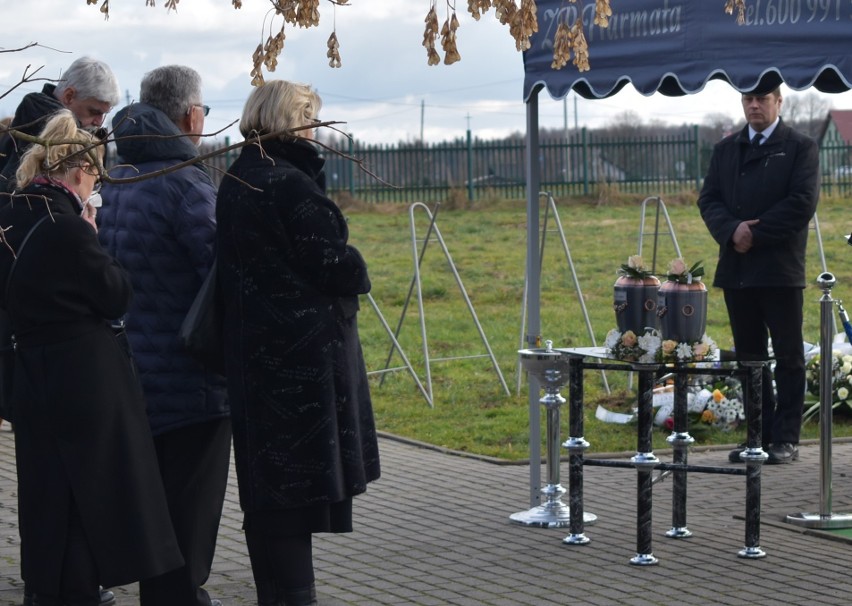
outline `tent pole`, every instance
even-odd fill
[[[527,134],[525,154],[527,209],[527,251],[526,255],[528,332],[526,336],[527,348],[541,347],[540,296],[539,232],[539,201],[540,179],[538,103],[539,86],[532,91],[526,101]],[[530,507],[539,506],[541,499],[541,457],[539,380],[530,374],[528,382],[530,474]]]

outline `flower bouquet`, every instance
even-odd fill
[[[832,354],[831,362],[832,366],[832,410],[844,407],[852,408],[852,355],[844,355],[840,352],[835,350]],[[806,397],[806,407],[803,417],[803,422],[817,415],[820,408],[820,380],[821,366],[820,355],[818,354],[806,362],[806,377],[808,397]]]

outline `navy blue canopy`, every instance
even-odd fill
[[[709,79],[723,79],[741,93],[783,82],[793,90],[802,90],[812,87],[824,92],[836,93],[852,89],[852,4],[847,0],[747,0],[746,23],[738,25],[735,16],[724,13],[724,0],[624,0],[613,3],[613,14],[606,30],[592,24],[595,2],[587,1],[581,5],[559,0],[537,0],[539,32],[531,38],[531,48],[524,53],[525,76],[524,101],[543,85],[555,99],[563,98],[572,89],[585,98],[602,98],[614,95],[629,82],[645,96],[658,92],[672,97],[701,91]],[[553,40],[558,24],[567,16],[568,24],[575,22],[580,10],[589,47],[591,70],[580,73],[571,62],[560,70],[553,69]]]

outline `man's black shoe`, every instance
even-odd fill
[[[740,456],[743,451],[747,448],[747,443],[742,443],[737,445],[737,447],[729,452],[728,457],[729,462],[734,463],[742,463],[743,461]]]
[[[766,462],[769,464],[785,464],[798,460],[799,452],[797,445],[790,443],[772,443],[767,450],[769,457]]]

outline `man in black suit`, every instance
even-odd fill
[[[742,105],[747,123],[743,129],[716,144],[698,203],[703,220],[719,246],[719,258],[713,285],[723,289],[737,357],[764,360],[769,357],[767,340],[771,336],[777,394],[773,389],[771,372],[765,367],[763,378],[762,439],[769,456],[768,463],[788,463],[797,459],[806,381],[802,331],[803,317],[803,291],[806,285],[805,256],[809,225],[816,210],[819,193],[819,156],[817,142],[783,124],[780,115],[783,100],[779,88],[758,88],[742,95]],[[740,461],[741,447],[729,453],[731,462]]]

